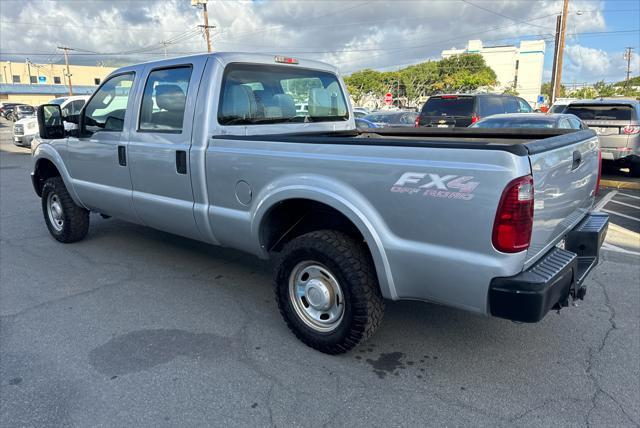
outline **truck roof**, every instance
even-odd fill
[[[276,57],[282,55],[273,54],[238,52],[216,52],[214,53],[200,54],[176,57],[165,59],[140,63],[128,66],[122,67],[113,71],[110,75],[121,73],[127,71],[138,69],[142,65],[146,66],[149,65],[160,67],[166,64],[175,65],[177,60],[184,59],[192,59],[209,57],[214,58],[223,66],[236,62],[261,64],[270,65],[279,64],[286,66],[315,69],[334,73],[338,75],[338,69],[334,66],[323,62],[299,58],[294,58],[299,62],[296,64],[282,64],[276,61]]]

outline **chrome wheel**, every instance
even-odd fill
[[[297,315],[307,326],[319,332],[330,332],[337,328],[344,316],[344,298],[339,283],[327,268],[321,264],[312,261],[300,262],[293,270],[289,279],[289,297]]]
[[[58,232],[62,231],[64,225],[64,221],[62,205],[58,196],[56,193],[50,192],[47,198],[47,212],[49,221],[53,228]]]

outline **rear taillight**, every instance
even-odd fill
[[[640,126],[634,125],[629,125],[622,128],[622,133],[626,135],[631,135],[640,134]]]
[[[599,193],[601,179],[602,167],[602,153],[601,149],[598,149],[598,173],[596,186],[595,191],[595,192],[596,197]]]
[[[471,119],[471,124],[473,124],[479,121],[480,119],[480,117],[476,115],[473,115]]]
[[[420,116],[416,117],[414,125],[416,128],[420,127]]]
[[[507,185],[501,197],[495,219],[492,237],[492,241],[495,248],[499,251],[507,253],[515,253],[525,250],[529,247],[531,237],[533,220],[534,202],[534,195],[533,178],[529,175],[514,180]]]

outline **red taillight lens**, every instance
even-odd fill
[[[503,192],[498,208],[494,224],[492,239],[494,247],[499,251],[507,253],[513,253],[525,250],[529,247],[531,238],[533,219],[534,197],[533,178],[530,176],[521,177],[509,183]]]
[[[417,128],[420,127],[420,116],[417,116],[415,120],[414,126]]]
[[[639,134],[640,132],[640,126],[634,125],[627,125],[629,126],[625,126],[622,130],[623,134],[628,135],[632,135]]]
[[[601,149],[598,149],[598,173],[596,187],[595,191],[595,195],[598,195],[599,193],[601,179],[602,167],[602,153]]]
[[[473,115],[471,119],[471,124],[473,124],[479,121],[480,119],[480,117],[476,115]]]

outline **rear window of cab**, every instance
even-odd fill
[[[255,125],[262,124],[323,122],[348,120],[349,114],[343,91],[337,76],[329,72],[286,66],[255,64],[238,64],[227,65],[223,78],[218,120],[221,125]]]

